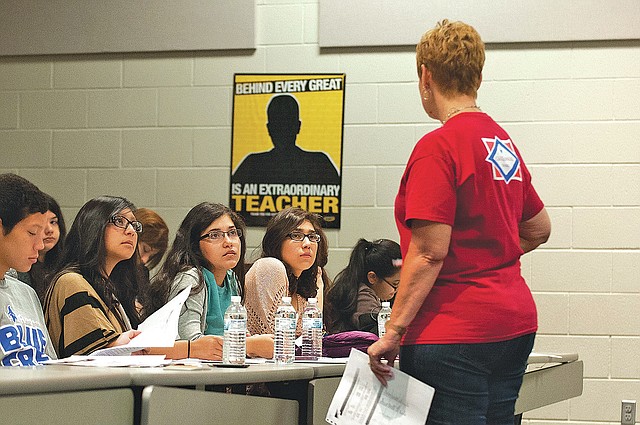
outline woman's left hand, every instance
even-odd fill
[[[208,360],[222,360],[222,355],[223,339],[221,336],[211,335],[205,335],[191,342],[191,357]]]

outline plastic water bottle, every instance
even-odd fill
[[[291,303],[291,297],[283,297],[282,302],[276,311],[275,322],[274,360],[276,364],[288,364],[293,362],[295,358],[295,342],[296,336],[297,314]]]
[[[305,356],[322,357],[322,329],[323,325],[322,318],[322,314],[317,305],[317,298],[309,298],[307,307],[305,309],[302,314],[302,325],[303,329],[302,334],[302,355]]]
[[[244,364],[246,355],[246,344],[247,314],[246,310],[241,304],[241,296],[232,296],[230,305],[225,312],[224,317],[224,331],[223,354],[223,363],[228,364]]]
[[[381,303],[382,307],[379,312],[377,317],[378,325],[378,335],[381,339],[385,335],[386,331],[385,324],[390,319],[391,313],[390,301],[384,301]]]

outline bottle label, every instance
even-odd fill
[[[303,329],[322,329],[322,319],[320,318],[303,318]]]
[[[228,320],[224,320],[224,330],[227,331],[237,331],[246,330],[246,319],[232,319]]]
[[[275,324],[276,331],[291,331],[291,330],[295,331],[296,329],[296,323],[293,319],[279,318],[280,319],[276,319]]]

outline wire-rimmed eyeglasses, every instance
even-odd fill
[[[242,230],[234,228],[227,231],[216,230],[212,230],[204,235],[200,236],[200,240],[208,239],[216,242],[221,241],[227,236],[232,240],[239,239],[242,235]]]
[[[398,287],[400,282],[398,281],[400,280],[396,280],[392,282],[390,282],[386,279],[385,278],[381,278],[381,279],[395,290],[397,290]]]

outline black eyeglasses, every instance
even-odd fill
[[[239,239],[242,235],[242,231],[239,229],[231,229],[226,232],[219,230],[213,230],[201,236],[200,235],[200,240],[209,239],[213,241],[222,241],[226,235],[231,239]]]
[[[113,215],[108,221],[113,224],[118,228],[127,229],[130,224],[136,233],[142,233],[143,229],[142,223],[138,221],[131,221],[125,217],[121,215]]]
[[[397,290],[397,289],[399,285],[399,281],[395,280],[397,281],[390,282],[384,278],[381,279],[395,290]]]
[[[308,234],[306,234],[300,231],[296,231],[289,233],[287,236],[292,240],[298,242],[302,242],[306,237],[310,242],[314,243],[318,243],[321,239],[321,236],[317,233],[313,232]]]

